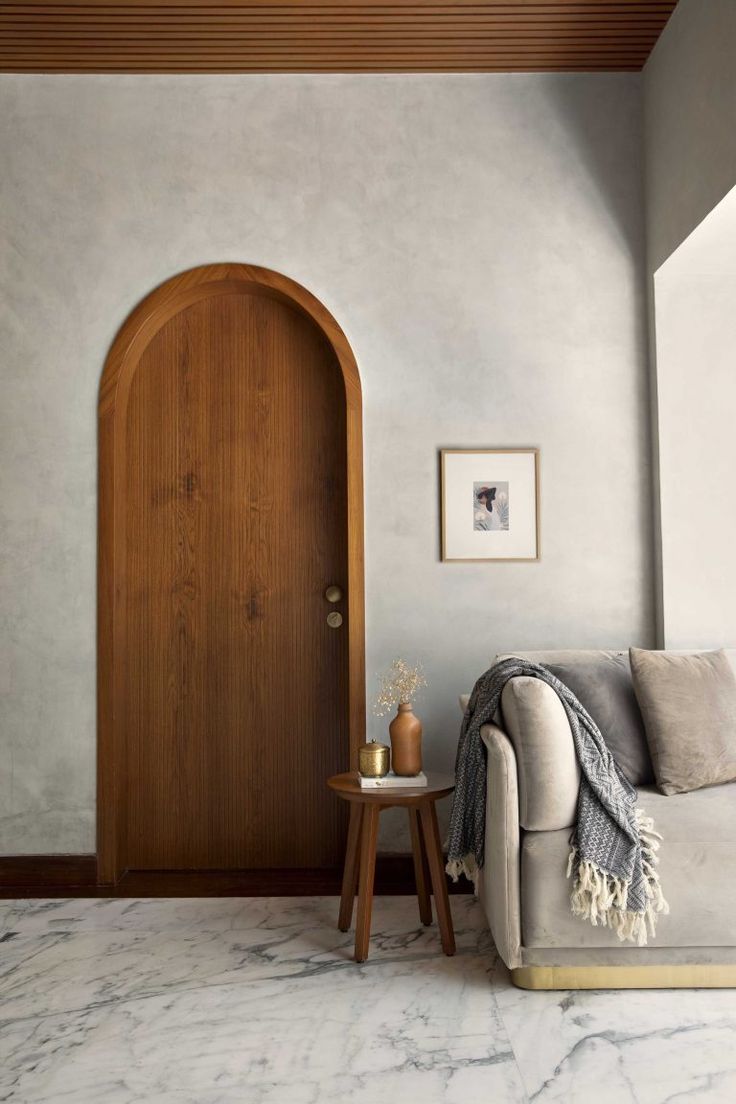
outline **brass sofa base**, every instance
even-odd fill
[[[736,964],[720,965],[705,964],[697,965],[676,964],[670,965],[660,965],[634,966],[544,966],[538,965],[524,966],[511,970],[512,982],[519,988],[530,990],[620,989],[729,988],[736,987]]]

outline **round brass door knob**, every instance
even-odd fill
[[[334,629],[339,628],[343,622],[343,616],[338,612],[334,611],[327,614],[327,622],[328,626]]]
[[[339,602],[343,598],[343,593],[340,587],[335,584],[328,586],[325,592],[325,597],[328,602],[333,603]]]

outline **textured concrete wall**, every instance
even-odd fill
[[[2,546],[3,689],[0,720],[0,852],[89,851],[94,845],[96,392],[104,357],[117,327],[144,293],[177,271],[206,261],[244,260],[281,270],[320,296],[345,329],[360,365],[365,399],[368,690],[373,695],[377,670],[399,654],[423,661],[431,687],[416,706],[425,721],[427,764],[448,769],[454,760],[459,718],[455,701],[500,649],[649,644],[652,598],[640,135],[640,83],[635,75],[541,75],[348,77],[0,77],[0,176],[4,245],[0,251]],[[539,564],[440,564],[437,457],[440,446],[540,445],[542,558]],[[400,849],[406,838],[387,820],[382,844]],[[387,722],[371,717],[371,732],[381,735]]]

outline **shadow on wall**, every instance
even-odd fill
[[[579,75],[551,74],[546,91],[549,104],[557,113],[560,123],[569,136],[570,155],[573,166],[578,165],[584,170],[616,226],[633,260],[641,265],[642,279],[645,253],[645,219],[643,165],[643,131],[641,81],[630,74],[590,76],[587,96],[581,96]],[[613,113],[608,108],[611,102],[613,81],[617,86],[618,102],[627,108]],[[639,167],[639,173],[631,173],[632,162]],[[607,120],[606,128],[601,128],[601,120]]]

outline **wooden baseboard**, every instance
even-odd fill
[[[511,970],[512,982],[519,988],[537,990],[620,989],[736,988],[736,965],[693,964],[651,965],[636,966],[526,966]]]
[[[129,871],[114,885],[98,885],[96,855],[91,855],[0,856],[0,898],[83,897],[122,897],[305,896],[340,895],[342,868],[310,869],[275,869],[240,871]],[[377,860],[375,895],[414,895],[415,889],[412,857],[403,855],[380,855]],[[457,883],[447,882],[451,893],[472,893],[472,885],[463,878]]]
[[[93,889],[97,887],[97,856],[93,854],[61,855],[38,855],[0,856],[0,897],[14,896],[19,889],[30,889],[41,887],[66,891],[64,895],[75,896],[74,890]]]

